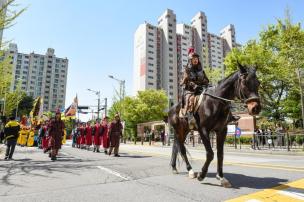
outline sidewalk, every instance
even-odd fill
[[[224,150],[227,153],[239,153],[237,154],[244,153],[264,154],[281,155],[289,155],[304,156],[304,151],[301,149],[291,149],[291,151],[287,151],[287,149],[282,149],[278,148],[272,149],[274,148],[267,149],[269,148],[260,148],[260,150],[257,149],[255,150],[251,148],[251,145],[241,145],[241,149],[240,150],[240,145],[237,145],[237,149],[235,149],[233,145],[225,145]],[[136,146],[148,147],[152,147],[157,148],[157,147],[166,148],[171,148],[173,143],[172,141],[170,146],[167,145],[163,146],[161,142],[156,142],[152,145],[153,144],[149,145],[149,142],[144,142],[144,145],[141,145],[141,142],[136,142]],[[188,150],[201,150],[205,151],[203,144],[196,144],[194,148],[192,144],[187,144],[185,145]],[[134,142],[128,142],[125,144],[130,145],[134,145]],[[216,145],[214,145],[213,148],[214,152],[216,149]],[[120,143],[123,144],[125,143]]]

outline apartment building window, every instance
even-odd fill
[[[148,41],[153,42],[155,41],[152,39],[148,39]]]
[[[65,70],[61,70],[61,73],[65,73]]]
[[[148,51],[149,54],[154,54],[154,52],[152,51]]]
[[[173,96],[173,93],[172,92],[168,93],[172,96]]]
[[[154,60],[154,58],[152,57],[148,57],[149,60]]]
[[[65,75],[61,75],[61,78],[65,78]]]
[[[173,45],[173,43],[171,42],[169,42],[169,45]]]
[[[173,89],[173,86],[170,85],[169,88],[172,89]]]
[[[168,24],[170,28],[171,27],[174,26],[170,23]]]
[[[169,82],[173,83],[173,79],[169,79]]]
[[[169,39],[173,39],[173,38],[170,34]]]
[[[172,33],[173,32],[170,28],[169,31],[169,33]]]
[[[171,66],[168,67],[170,68],[168,69],[173,70],[173,67]]]
[[[173,64],[173,60],[169,60],[169,63]]]
[[[169,51],[173,51],[173,48],[169,48]]]
[[[153,48],[155,47],[152,45],[148,45],[148,47]]]
[[[154,84],[152,82],[148,82],[148,85],[153,86]]]
[[[148,63],[148,66],[154,66],[154,64],[150,63]]]
[[[173,53],[172,55],[170,52],[169,57],[173,57]]]
[[[149,32],[148,35],[153,36],[154,36],[154,33]]]
[[[173,73],[171,72],[170,71],[169,76],[173,76]]]
[[[148,76],[149,79],[154,79],[153,76]]]
[[[25,55],[25,58],[28,59],[30,57],[27,55]]]
[[[185,31],[185,34],[191,34],[187,31]]]

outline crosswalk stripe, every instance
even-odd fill
[[[274,202],[274,201],[278,202],[282,201],[283,202],[293,202],[304,201],[304,178],[299,180],[282,185],[268,189],[266,189],[262,191],[250,194],[241,196],[240,197],[228,200],[225,202]]]

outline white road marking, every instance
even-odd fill
[[[131,180],[131,178],[127,176],[123,176],[119,173],[110,169],[100,166],[98,166],[96,167],[107,172],[111,174],[121,178],[125,180]]]
[[[296,199],[303,200],[304,202],[304,195],[303,190],[298,189],[294,188],[289,188],[284,190],[278,191],[279,194],[291,197]]]

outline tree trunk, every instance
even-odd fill
[[[301,80],[301,73],[299,68],[296,69],[299,81],[300,93],[301,99],[301,103],[302,119],[302,128],[304,128],[304,111],[303,96],[303,88]]]

